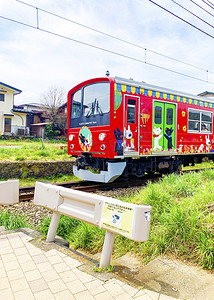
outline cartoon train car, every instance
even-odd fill
[[[213,121],[214,101],[209,98],[202,97],[175,91],[137,81],[116,77],[103,77],[88,80],[79,84],[68,92],[68,154],[76,157],[76,164],[73,169],[74,174],[81,179],[100,182],[112,182],[121,175],[125,177],[132,175],[140,177],[155,172],[168,173],[181,170],[182,165],[186,166],[190,164],[200,163],[205,156],[214,159]]]

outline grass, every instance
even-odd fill
[[[23,178],[25,177],[19,179],[19,183],[20,187],[30,186],[34,186],[36,182],[36,181],[40,181],[52,183],[52,184],[59,183],[74,181],[79,181],[79,179],[75,176],[73,174],[69,175],[60,175],[60,174],[57,176],[46,177],[40,178]],[[0,179],[3,181],[6,179]]]
[[[182,170],[192,170],[197,169],[210,168],[214,168],[214,161],[210,160],[207,160],[207,158],[204,158],[202,163],[198,163],[193,166],[189,165],[191,166],[182,167]]]
[[[33,161],[37,160],[41,161],[54,160],[66,160],[72,158],[67,155],[67,147],[62,146],[66,146],[66,142],[60,141],[44,141],[43,148],[42,147],[42,141],[34,141],[30,140],[20,141],[12,140],[8,141],[0,140],[0,161]]]
[[[165,177],[159,183],[151,184],[132,199],[132,202],[139,204],[146,203],[152,205],[152,217],[150,235],[148,242],[144,243],[137,243],[131,242],[130,245],[131,250],[138,254],[142,255],[144,262],[148,261],[161,254],[172,253],[177,256],[183,256],[187,259],[190,259],[205,268],[210,269],[214,268],[214,233],[213,229],[214,221],[214,216],[212,211],[207,208],[214,203],[213,197],[214,181],[214,170],[206,170],[199,173],[191,173],[180,176],[173,174]],[[123,250],[123,244],[121,243],[119,251]]]
[[[149,183],[147,187],[141,190],[140,192],[122,199],[121,200],[138,204],[148,204],[152,206],[152,216],[150,230],[149,240],[143,243],[135,242],[119,235],[116,236],[114,247],[114,257],[118,257],[130,251],[141,257],[143,262],[147,263],[156,257],[163,254],[172,254],[177,257],[181,257],[197,264],[207,269],[213,269],[214,265],[214,201],[213,197],[214,183],[214,170],[207,169],[198,173],[189,173],[181,176],[174,174],[164,177],[159,183]],[[104,231],[82,222],[77,222],[71,230],[67,230],[64,237],[70,242],[72,247],[84,249],[93,253],[101,250],[104,238]],[[47,228],[42,233],[46,234]]]
[[[89,224],[67,217],[68,216],[61,215],[58,227],[56,234],[64,238],[70,242],[71,246],[75,249],[80,248],[93,253],[99,252],[102,248],[102,246],[104,241],[105,231],[98,228]],[[40,233],[46,236],[49,228],[50,222],[51,221],[50,217],[44,217],[40,224]]]
[[[22,217],[17,214],[12,214],[10,211],[4,210],[0,213],[0,226],[4,226],[6,230],[11,230],[19,228],[27,227],[27,223],[25,217]]]

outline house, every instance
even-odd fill
[[[29,134],[28,129],[26,125],[26,120],[27,114],[24,110],[20,111],[16,109],[14,109],[14,96],[20,94],[22,91],[18,89],[4,83],[0,82],[0,134],[3,135],[24,135]]]
[[[45,130],[46,125],[50,123],[51,121],[48,116],[43,112],[47,111],[45,106],[37,103],[14,105],[14,97],[22,92],[22,91],[18,89],[1,82],[0,83],[0,135],[5,135],[24,136],[29,135],[38,137],[42,137]],[[67,102],[58,108],[57,117],[60,128],[61,134],[64,135],[66,131],[67,123]]]
[[[65,103],[58,108],[58,113],[57,111],[58,119],[58,123],[60,131],[60,135],[66,135],[67,131],[67,102]]]
[[[22,112],[27,113],[26,120],[26,126],[28,129],[29,135],[39,137],[41,137],[40,130],[38,132],[38,127],[34,127],[34,125],[41,124],[44,120],[43,115],[42,117],[43,110],[44,108],[40,105],[42,104],[35,103],[32,103],[28,104],[23,104],[16,106],[14,104],[13,111],[20,112],[20,113]]]
[[[203,92],[197,95],[199,96],[209,98],[214,98],[214,93],[212,92],[207,91]]]

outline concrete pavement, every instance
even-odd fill
[[[100,273],[98,278],[92,275],[82,271],[80,267],[84,264],[84,262],[61,251],[59,247],[48,250],[33,244],[33,239],[27,234],[22,231],[12,232],[4,231],[0,233],[0,299],[8,300],[12,299],[21,300],[25,299],[30,300],[32,299],[41,300],[55,299],[60,300],[89,300],[93,299],[100,300],[109,300],[113,299],[120,300],[132,299],[141,300],[169,300],[176,299],[171,297],[145,289],[136,288],[131,285],[116,278],[107,279]]]

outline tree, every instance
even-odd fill
[[[52,131],[52,135],[55,136],[59,135],[59,130],[62,129],[62,122],[61,118],[63,117],[58,114],[59,107],[66,102],[65,100],[65,96],[64,89],[59,87],[54,87],[54,86],[49,88],[46,92],[42,94],[41,101],[43,113],[42,112],[42,117],[47,121],[51,123],[51,129],[49,125],[49,131],[51,130]]]

